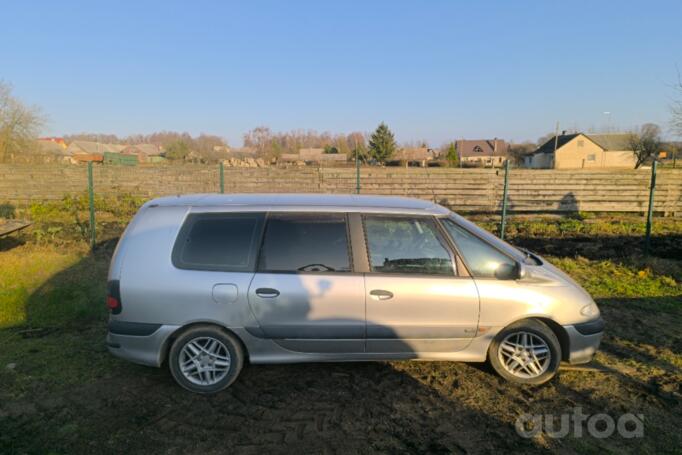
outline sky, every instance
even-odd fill
[[[40,106],[49,121],[43,134],[60,135],[84,132],[124,135],[165,130],[219,135],[238,147],[245,132],[262,124],[277,132],[298,129],[333,132],[371,131],[382,121],[387,123],[401,143],[425,140],[434,147],[457,138],[502,138],[515,141],[533,140],[554,130],[557,120],[562,130],[626,130],[651,121],[667,128],[678,70],[682,73],[682,1],[396,1],[171,1],[3,1],[0,35],[0,79],[14,86],[14,94],[26,103]]]

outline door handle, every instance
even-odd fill
[[[395,295],[391,292],[386,290],[382,290],[378,289],[379,290],[374,290],[370,291],[370,295],[374,297],[375,299],[380,300],[386,300],[390,299]]]
[[[274,298],[280,295],[280,293],[277,289],[269,288],[258,288],[255,292],[259,297],[264,298]]]

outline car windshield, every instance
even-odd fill
[[[526,250],[522,250],[511,245],[485,230],[481,228],[472,222],[453,212],[451,212],[449,218],[464,228],[480,237],[495,247],[511,256],[520,262],[531,265],[540,265],[543,263],[536,256]]]

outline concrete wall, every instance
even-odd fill
[[[648,204],[650,170],[583,170],[577,171],[512,169],[509,182],[509,201],[511,210],[532,212],[552,211],[645,212]],[[363,167],[361,171],[361,193],[409,196],[432,200],[462,212],[481,211],[493,212],[500,209],[503,185],[503,170],[491,169],[401,168]],[[107,196],[128,194],[149,198],[165,195],[206,192],[217,192],[219,188],[218,166],[198,165],[141,165],[136,167],[95,165],[94,171],[95,193]],[[302,192],[337,193],[355,193],[355,170],[351,168],[298,168],[225,168],[225,192],[264,193]],[[87,171],[84,165],[40,165],[0,164],[0,203],[8,202],[21,206],[37,201],[58,200],[66,194],[83,193],[87,190]],[[682,214],[682,170],[666,170],[659,171],[655,203],[655,211]]]

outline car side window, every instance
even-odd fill
[[[471,274],[475,277],[482,278],[488,278],[509,279],[512,275],[517,266],[516,262],[511,258],[499,251],[476,236],[465,230],[449,219],[442,220],[445,228],[458,248],[470,270]]]
[[[377,273],[399,273],[453,276],[455,272],[451,255],[444,245],[433,220],[425,217],[414,218],[410,217],[392,217],[367,215],[363,217],[371,271]]]
[[[241,272],[254,271],[256,253],[265,213],[204,213],[189,215],[180,231],[173,250],[172,259],[175,266],[183,269],[229,271]]]
[[[259,260],[259,271],[274,272],[351,272],[346,219],[345,214],[312,214],[269,213]]]

